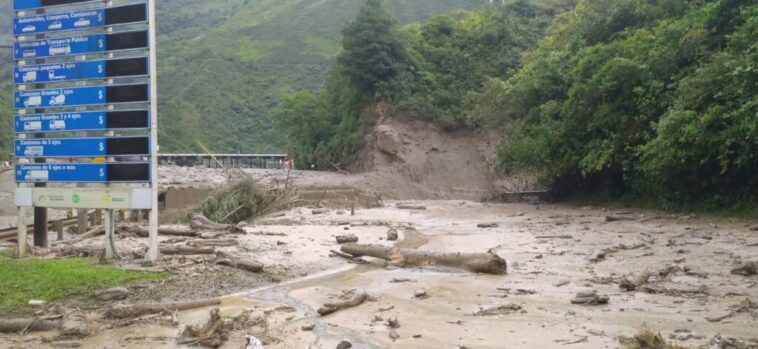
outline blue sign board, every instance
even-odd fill
[[[50,6],[63,5],[67,5],[83,3],[94,2],[102,2],[102,0],[13,0],[13,10],[15,11],[33,9]]]
[[[104,138],[63,138],[61,139],[17,139],[15,142],[15,157],[102,157],[106,155],[106,143]]]
[[[57,163],[50,164],[22,164],[16,165],[15,172],[16,182],[66,182],[97,183],[103,183],[107,181],[107,164],[79,164]]]
[[[29,65],[19,66],[14,68],[14,83],[19,84],[44,83],[82,80],[91,79],[102,79],[106,78],[105,60],[97,60],[95,61],[88,61],[46,64],[38,65]]]
[[[97,137],[95,138],[60,138],[38,139],[19,139],[15,140],[14,149],[15,156],[21,158],[36,157],[40,158],[47,157],[58,157],[62,158],[71,157],[104,157],[108,156],[149,155],[149,137],[127,137],[109,138]],[[109,149],[111,145],[115,149]]]
[[[101,110],[96,112],[80,112],[34,115],[16,115],[14,118],[14,127],[16,133],[31,133],[76,131],[102,130],[106,129],[107,113]]]
[[[89,87],[63,88],[39,90],[30,90],[16,91],[14,94],[14,105],[16,109],[31,108],[58,107],[71,106],[96,105],[106,103],[106,86]]]
[[[13,31],[14,35],[30,35],[71,30],[80,30],[105,26],[105,9],[92,9],[90,10],[82,10],[51,14],[43,14],[14,18],[13,23]]]
[[[46,163],[44,164],[19,164],[15,166],[15,176],[16,182],[25,183],[43,182],[58,183],[97,183],[120,182],[144,182],[149,181],[150,174],[148,163],[112,163],[108,164],[92,163]]]
[[[15,133],[41,133],[56,132],[79,131],[93,131],[113,129],[147,129],[149,126],[149,112],[145,110],[127,110],[125,111],[109,111],[73,112],[31,115],[18,115],[14,116],[14,127]]]
[[[14,59],[18,60],[84,54],[106,52],[106,34],[89,35],[46,39],[41,40],[18,42],[14,43]]]
[[[14,107],[17,109],[27,109],[57,107],[64,107],[98,105],[122,103],[143,102],[149,102],[149,93],[147,84],[137,84],[133,85],[123,85],[101,86],[44,89],[40,90],[23,90],[14,92]]]

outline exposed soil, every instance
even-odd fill
[[[264,274],[239,272],[221,267],[197,267],[145,288],[135,287],[126,302],[187,299],[230,293],[220,307],[222,316],[235,316],[246,310],[265,314],[267,327],[262,339],[266,348],[333,348],[345,338],[356,348],[543,348],[573,346],[580,348],[619,347],[617,336],[631,336],[646,324],[674,342],[692,348],[703,346],[716,335],[750,340],[758,337],[753,310],[738,312],[718,322],[708,320],[728,314],[747,299],[758,300],[758,279],[729,273],[740,261],[755,260],[758,239],[753,222],[674,216],[642,211],[624,212],[560,205],[485,204],[466,201],[413,201],[426,210],[400,210],[392,200],[383,207],[357,210],[354,216],[338,209],[315,215],[310,207],[288,210],[284,217],[271,217],[245,229],[248,234],[239,236],[240,246],[268,266]],[[393,245],[385,239],[390,226],[399,231],[398,247],[445,252],[484,252],[491,249],[509,262],[509,273],[503,276],[479,274],[442,267],[395,268],[383,260],[366,259],[370,264],[353,264],[341,257],[330,257],[330,250],[339,250],[334,236],[349,233],[357,235],[360,243]],[[102,328],[79,342],[86,348],[151,348],[189,347],[176,343],[185,325],[206,323],[210,308],[179,312],[174,321],[146,321],[112,328],[109,322],[94,322]],[[350,288],[366,291],[371,299],[361,304],[323,317],[315,315],[318,308]],[[25,336],[4,336],[0,342],[2,348],[40,348],[53,347],[43,339],[52,335],[37,333]],[[577,293],[590,290],[610,297],[608,305],[587,306],[570,303]],[[634,276],[645,269],[652,274],[648,282],[630,293],[620,289],[618,284],[624,276]],[[245,334],[262,334],[254,329],[232,331],[224,348],[242,348]],[[216,280],[223,273],[226,280],[239,279],[223,289]],[[481,222],[498,223],[496,228],[478,228]],[[591,261],[598,251],[605,251],[605,257]],[[397,320],[397,326],[387,326],[387,319]],[[424,289],[425,297],[415,297],[418,289]],[[607,222],[607,216],[626,218]],[[127,239],[118,241],[118,246],[126,246]],[[311,332],[300,329],[314,324]]]

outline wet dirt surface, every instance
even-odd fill
[[[756,222],[676,216],[643,211],[624,212],[556,205],[487,204],[463,201],[416,201],[412,203],[426,206],[426,210],[402,210],[395,207],[396,202],[385,202],[385,207],[357,210],[354,216],[344,211],[333,210],[315,215],[310,208],[296,208],[247,228],[247,234],[239,237],[240,244],[267,266],[266,276],[237,274],[241,278],[261,278],[261,282],[226,299],[220,308],[223,314],[233,315],[247,309],[266,314],[268,326],[263,339],[266,348],[333,348],[345,338],[357,348],[617,348],[619,336],[632,336],[645,324],[667,338],[673,334],[691,334],[690,339],[673,342],[692,348],[704,346],[714,335],[748,339],[758,337],[758,321],[747,311],[714,323],[705,318],[724,315],[745,299],[758,301],[758,278],[730,274],[730,270],[738,263],[758,259]],[[395,268],[382,260],[366,258],[371,263],[357,266],[328,253],[339,249],[334,236],[351,232],[360,238],[359,243],[394,244],[385,240],[390,225],[401,234],[396,246],[443,252],[485,252],[491,249],[508,261],[508,275],[487,275],[440,267]],[[176,342],[184,326],[206,321],[210,307],[177,313],[176,324],[149,322],[96,331],[81,342],[83,348],[183,348]],[[319,318],[315,310],[347,289],[365,290],[371,298],[361,305]],[[0,348],[47,348],[43,334],[0,337]],[[647,289],[626,292],[618,287],[618,279],[645,271],[652,273]],[[610,297],[608,305],[588,306],[570,304],[577,291],[595,290]],[[222,348],[243,348],[245,333],[235,331]],[[486,316],[474,315],[477,311],[505,305],[514,310]],[[385,322],[397,318],[400,327],[392,329]],[[429,297],[414,297],[415,291],[423,288]],[[498,224],[496,228],[477,228],[483,222]],[[605,259],[589,261],[605,249]],[[313,331],[302,331],[302,325],[315,324]],[[621,220],[607,222],[607,215]],[[194,282],[203,282],[200,273]]]

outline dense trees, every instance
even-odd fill
[[[730,0],[699,2],[676,0],[647,1],[623,0],[610,3],[590,0],[581,0],[575,9],[556,20],[539,47],[528,54],[526,65],[508,80],[490,82],[485,93],[497,100],[491,104],[503,107],[502,113],[484,104],[478,111],[506,128],[507,140],[498,154],[503,169],[529,168],[547,182],[570,191],[577,188],[616,196],[624,194],[662,205],[687,206],[696,202],[708,206],[754,202],[758,192],[758,131],[758,52],[755,39],[758,35],[758,5],[748,1]]]
[[[525,49],[536,46],[557,5],[536,6],[525,1],[518,1],[506,6],[490,5],[473,12],[459,11],[434,18],[426,24],[412,24],[399,28],[378,0],[367,0],[355,20],[343,29],[343,48],[324,88],[316,94],[302,92],[283,97],[271,116],[275,126],[287,135],[288,149],[299,163],[314,164],[320,168],[347,167],[360,147],[366,125],[374,121],[364,112],[375,102],[382,101],[450,128],[469,127],[483,124],[473,112],[484,82],[491,77],[507,78],[516,69],[520,67],[520,55]]]
[[[348,24],[342,31],[343,38],[342,43],[343,50],[338,57],[337,63],[341,73],[350,81],[351,85],[359,95],[375,99],[379,99],[389,96],[391,91],[388,87],[393,85],[398,78],[409,70],[409,62],[404,46],[399,37],[397,30],[397,22],[382,5],[381,0],[367,0],[354,21]]]

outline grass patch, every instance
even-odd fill
[[[97,260],[86,258],[47,259],[11,259],[9,251],[0,251],[0,311],[4,311],[22,308],[32,299],[44,300],[49,302],[73,296],[89,294],[94,289],[116,286],[133,281],[144,280],[155,280],[163,277],[163,273],[152,273],[131,271],[110,267],[92,265]]]

